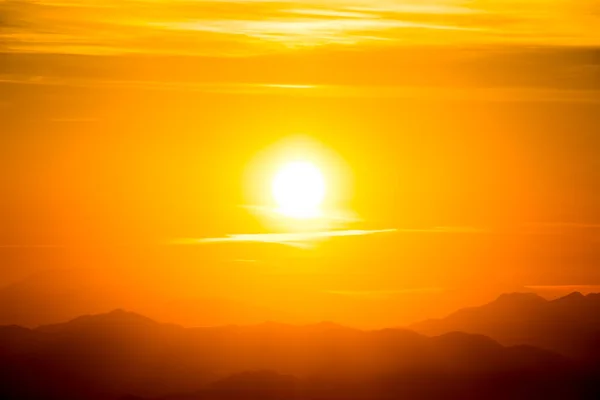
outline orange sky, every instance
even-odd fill
[[[440,44],[478,45],[503,44],[593,46],[599,44],[598,3],[593,0],[520,0],[503,1],[453,0],[397,0],[271,1],[250,0],[236,1],[163,1],[153,0],[131,1],[124,0],[18,1],[1,1],[5,24],[4,43],[11,51],[76,53],[81,54],[161,53],[172,54],[235,55],[281,51],[306,47],[336,45],[378,46]]]
[[[558,291],[599,285],[600,237],[598,139],[600,5],[593,0],[465,1],[306,1],[284,2],[238,1],[4,1],[0,2],[0,145],[4,152],[0,165],[9,178],[2,188],[2,227],[0,234],[1,285],[18,282],[35,272],[50,270],[100,271],[141,296],[148,309],[151,296],[180,301],[191,298],[221,299],[276,312],[246,311],[254,317],[277,316],[294,321],[330,319],[357,325],[391,325],[434,316],[514,290]],[[266,215],[259,191],[270,183],[267,172],[300,137],[334,178],[327,206],[336,215],[310,234]]]

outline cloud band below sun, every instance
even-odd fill
[[[181,239],[176,241],[175,244],[196,244],[217,243],[242,242],[275,243],[293,245],[301,245],[325,239],[337,237],[360,236],[398,232],[396,229],[382,229],[380,230],[339,230],[312,232],[290,233],[270,233],[248,234],[232,234],[224,237],[189,239]]]

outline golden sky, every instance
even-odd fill
[[[338,0],[323,2],[307,0],[285,1],[269,1],[241,0],[235,1],[145,0],[45,1],[9,0],[0,2],[3,26],[2,37],[5,47],[11,51],[36,52],[58,52],[82,54],[144,53],[232,55],[284,51],[291,48],[336,45],[359,46],[386,46],[428,44],[460,45],[507,44],[577,46],[591,46],[600,44],[599,2],[592,0],[410,0]]]
[[[597,115],[600,102],[600,1],[584,0],[290,1],[10,0],[0,2],[0,134],[0,166],[9,179],[0,188],[0,229],[0,285],[17,281],[36,271],[52,269],[107,269],[130,283],[174,296],[220,298],[303,313],[303,317],[378,326],[433,316],[511,290],[551,291],[599,285],[600,239],[600,125]],[[329,204],[335,212],[323,226],[304,232],[268,215],[258,193],[269,185],[274,164],[286,162],[285,144],[297,137],[308,138],[325,173],[331,174]]]

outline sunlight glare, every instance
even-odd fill
[[[272,191],[273,197],[278,207],[278,212],[289,217],[301,219],[315,218],[321,216],[321,205],[325,197],[326,191],[326,184],[325,179],[320,169],[312,163],[301,161],[299,162],[292,162],[285,165],[278,171],[273,180],[272,185]]]

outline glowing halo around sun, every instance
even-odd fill
[[[321,207],[326,195],[326,182],[323,174],[319,168],[311,162],[301,161],[295,161],[283,165],[277,172],[272,182],[272,194],[277,206],[277,212],[288,217],[300,219],[316,218],[321,216]]]
[[[349,205],[353,190],[352,170],[346,160],[335,150],[312,137],[305,135],[293,135],[284,137],[257,151],[245,167],[244,178],[245,207],[258,226],[270,232],[312,232],[336,229],[348,221],[354,221],[357,217]]]

